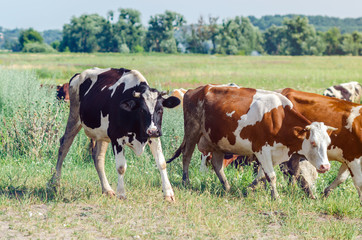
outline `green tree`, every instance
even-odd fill
[[[32,28],[30,28],[26,30],[20,32],[19,41],[21,51],[22,50],[26,44],[31,43],[43,43],[43,38],[40,33],[36,31]]]
[[[286,28],[283,26],[277,26],[273,25],[265,31],[263,35],[264,43],[264,49],[266,53],[273,55],[279,55],[280,53],[284,38],[285,38],[285,34]]]
[[[104,24],[105,26],[106,20],[97,14],[86,15],[86,14],[79,17],[73,17],[70,24],[65,24],[63,27],[63,39],[61,45],[62,50],[66,49],[67,46],[71,52],[93,52],[99,49],[97,38],[103,29]]]
[[[135,52],[140,51],[140,48],[143,44],[145,34],[145,30],[141,23],[141,14],[138,10],[132,9],[125,9],[119,8],[119,16],[118,20],[114,25],[114,31],[118,41],[118,44],[121,45],[126,44],[130,51]]]
[[[249,19],[244,17],[236,17],[233,19],[227,20],[223,22],[222,27],[218,36],[218,45],[216,50],[218,53],[229,54],[246,54],[248,55],[254,50],[261,52],[263,51],[262,44],[262,37],[260,31],[252,25]]]
[[[346,54],[350,54],[356,56],[362,55],[362,33],[356,31],[351,34],[347,34],[343,35],[342,48],[343,50]]]
[[[302,17],[296,16],[298,17],[292,19],[286,18],[283,23],[286,29],[285,34],[285,41],[282,48],[282,53],[286,55],[320,55],[324,52],[325,46],[323,43],[322,38],[318,36],[313,26],[308,24],[308,20],[306,17]]]
[[[323,38],[326,44],[326,49],[324,53],[327,55],[339,55],[343,54],[343,51],[341,42],[342,36],[339,29],[340,28],[334,27],[325,32]]]
[[[183,26],[186,22],[183,15],[170,11],[165,11],[165,14],[159,14],[150,17],[152,18],[149,21],[149,26],[148,31],[146,35],[146,47],[149,51],[153,51],[162,52],[172,53],[177,51],[177,43],[174,36],[174,31],[179,28]]]

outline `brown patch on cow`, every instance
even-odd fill
[[[120,166],[117,170],[120,175],[123,175],[125,172],[125,167],[124,166]]]
[[[212,142],[216,143],[225,136],[231,145],[235,145],[236,139],[234,132],[238,126],[238,121],[241,117],[243,115],[248,112],[251,103],[253,99],[251,96],[255,95],[256,91],[255,89],[242,88],[242,89],[226,87],[217,87],[207,86],[205,89],[205,101],[204,105],[205,111],[205,129],[207,133],[211,129],[210,136]]]
[[[361,106],[358,104],[324,96],[317,94],[298,91],[289,88],[285,88],[281,93],[291,100],[295,109],[311,121],[324,122],[326,125],[334,127],[338,129],[331,134],[331,143],[327,149],[331,149],[337,147],[343,150],[343,158],[350,162],[362,156],[362,134],[361,130],[362,126],[362,109],[360,109],[360,115],[354,119],[352,126],[352,132],[345,127],[347,124],[347,120],[351,113],[352,108]]]

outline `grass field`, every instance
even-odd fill
[[[231,192],[225,193],[214,172],[199,173],[200,154],[195,151],[191,164],[190,174],[191,186],[186,188],[181,184],[182,174],[181,160],[177,159],[167,167],[170,180],[176,195],[176,201],[173,205],[163,201],[160,175],[148,148],[141,157],[136,157],[130,149],[126,153],[127,163],[126,182],[127,200],[121,201],[102,196],[99,180],[87,148],[88,140],[83,132],[77,136],[63,165],[61,191],[57,196],[47,192],[46,185],[54,170],[60,138],[64,131],[68,112],[67,104],[56,102],[53,91],[39,87],[40,83],[65,83],[76,73],[91,67],[121,67],[137,69],[143,73],[151,85],[165,90],[180,87],[190,88],[207,83],[226,83],[233,82],[244,86],[267,89],[289,87],[319,93],[327,87],[341,82],[356,81],[362,82],[362,57],[259,57],[184,55],[56,54],[52,55],[14,54],[0,54],[0,239],[50,239],[263,239],[362,239],[362,212],[357,193],[350,179],[333,191],[328,199],[324,199],[320,193],[335,177],[339,167],[339,163],[332,163],[332,170],[320,176],[316,184],[317,200],[308,199],[303,191],[297,186],[290,186],[276,167],[280,201],[271,201],[269,188],[261,188],[251,192],[246,189],[254,178],[251,167],[240,171],[230,168],[226,168],[226,174],[231,186]],[[171,109],[164,112],[162,143],[165,157],[169,158],[182,141],[183,131],[183,117],[180,109]],[[116,189],[117,175],[111,150],[109,148],[106,158],[106,172],[112,187]]]

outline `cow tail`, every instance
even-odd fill
[[[171,162],[175,159],[180,156],[181,153],[184,148],[186,143],[185,138],[184,140],[178,149],[177,149],[172,158],[171,158],[165,163],[169,163]]]

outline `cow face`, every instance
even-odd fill
[[[320,122],[314,122],[309,125],[304,129],[302,135],[299,131],[299,137],[303,139],[302,148],[301,152],[308,160],[311,164],[315,166],[318,172],[323,173],[330,169],[330,164],[328,160],[327,153],[327,148],[331,141],[329,136],[331,132],[337,129],[324,125],[324,123]]]
[[[138,89],[134,90],[132,94],[133,98],[127,100],[122,102],[120,108],[126,111],[132,113],[136,118],[136,119],[140,120],[138,129],[139,135],[142,140],[155,137],[160,137],[162,134],[161,128],[163,112],[163,107],[171,108],[175,107],[180,104],[180,100],[177,98],[172,96],[167,98],[163,97],[164,94],[162,94],[158,91],[156,89],[152,89],[147,86],[143,86],[143,88]]]

